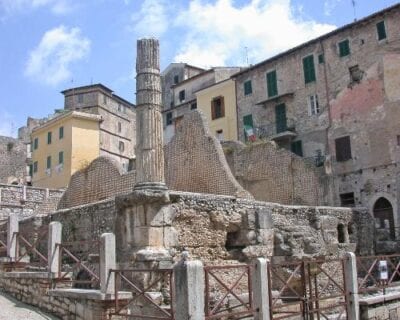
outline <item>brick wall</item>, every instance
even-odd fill
[[[231,169],[239,183],[247,190],[258,200],[286,204],[309,205],[326,205],[330,204],[330,197],[329,178],[321,174],[323,168],[316,168],[313,164],[305,162],[303,158],[299,157],[293,153],[278,147],[272,142],[267,142],[255,144],[247,146],[242,143],[230,142],[223,144],[225,154]]]

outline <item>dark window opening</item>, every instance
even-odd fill
[[[62,150],[60,153],[59,151],[59,164],[63,164],[64,162],[64,154]]]
[[[376,224],[376,228],[378,232],[377,236],[378,240],[395,240],[396,238],[394,220],[393,212],[393,208],[390,202],[386,198],[380,197],[376,202],[373,209],[374,216]]]
[[[33,172],[36,173],[38,172],[38,163],[36,160],[33,164]]]
[[[299,141],[295,141],[291,143],[291,151],[297,155],[301,157],[303,157],[302,142],[301,140],[297,140]]]
[[[345,230],[345,226],[343,224],[339,224],[337,227],[338,237],[338,242],[341,243],[345,243],[346,241]]]
[[[349,68],[349,71],[352,84],[353,83],[360,83],[363,77],[363,71],[361,70],[360,69],[358,65],[356,65],[354,66]]]
[[[397,146],[400,146],[400,135],[397,135]]]
[[[339,56],[342,57],[346,56],[350,54],[350,46],[349,41],[347,38],[346,40],[339,42],[338,47],[339,45]]]
[[[228,251],[232,258],[233,258],[240,261],[244,261],[246,258],[242,251],[242,250],[246,248],[246,245],[244,245],[238,241],[240,237],[240,231],[235,231],[233,232],[228,232],[227,235],[225,245],[225,249]]]
[[[128,166],[127,172],[128,171],[136,170],[135,169],[135,159],[129,159]]]
[[[244,82],[244,94],[247,95],[251,94],[252,92],[252,84],[251,80],[247,80],[249,81]]]
[[[193,110],[197,109],[197,102],[195,102],[191,104],[190,109]]]
[[[168,112],[166,115],[166,125],[171,125],[172,123],[172,112]]]
[[[174,84],[177,84],[179,81],[179,75],[175,75],[174,78]]]
[[[38,149],[38,146],[39,142],[38,138],[35,138],[34,141],[34,150]]]
[[[387,38],[386,30],[384,21],[382,21],[376,24],[378,39],[379,41]]]
[[[64,127],[60,127],[59,130],[59,139],[63,139],[64,135]]]
[[[183,90],[179,92],[179,101],[181,102],[185,100],[185,90]]]
[[[278,95],[277,81],[277,77],[275,69],[274,71],[268,72],[266,75],[267,81],[267,85],[268,97],[272,97]]]
[[[47,137],[47,144],[51,144],[52,140],[52,132],[48,132]]]
[[[340,194],[340,202],[342,207],[354,207],[355,205],[355,203],[354,192],[349,192],[351,193],[346,193]]]
[[[47,159],[47,163],[46,167],[47,169],[51,169],[51,156],[48,156]]]
[[[224,101],[224,97],[217,97],[213,99],[211,105],[211,110],[212,120],[224,117],[225,116]]]
[[[119,144],[119,150],[120,152],[124,152],[125,148],[124,142],[120,141]]]
[[[351,151],[350,136],[346,136],[336,139],[335,138],[336,155],[336,159],[339,163],[340,162],[346,161],[352,158]]]
[[[318,63],[321,64],[325,62],[324,55],[325,54],[319,54],[318,57]]]
[[[14,147],[14,143],[12,142],[8,142],[7,145],[7,150],[8,152],[12,151],[13,147]]]

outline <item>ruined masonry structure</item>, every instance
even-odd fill
[[[142,39],[137,41],[137,59],[136,63],[137,79],[136,85],[137,89],[137,105],[136,109],[137,115],[137,128],[136,132],[137,138],[137,152],[136,156],[137,162],[137,182],[135,186],[136,190],[145,188],[158,189],[167,189],[165,183],[164,175],[163,136],[161,114],[161,97],[162,99],[159,60],[159,44],[157,39]]]

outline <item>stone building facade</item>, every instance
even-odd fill
[[[257,137],[273,140],[278,144],[306,158],[311,158],[317,164],[326,159],[325,163],[326,171],[333,174],[336,194],[335,204],[345,206],[365,206],[374,214],[377,226],[387,236],[382,239],[393,240],[400,235],[396,230],[400,222],[398,193],[400,185],[399,173],[400,141],[400,132],[398,127],[400,98],[400,5],[395,5],[259,63],[235,75],[237,94],[239,138],[244,142],[247,138],[245,127],[252,127]]]
[[[27,146],[22,140],[4,136],[0,136],[0,183],[11,184],[17,184],[24,183],[25,179],[27,175],[27,166],[26,162],[27,154]]]
[[[103,118],[100,124],[100,156],[106,155],[115,159],[121,163],[126,171],[133,165],[133,160],[135,156],[134,149],[136,143],[135,140],[136,116],[133,104],[115,94],[112,90],[101,84],[95,84],[86,86],[68,89],[63,91],[65,97],[64,110],[75,110],[99,115]]]

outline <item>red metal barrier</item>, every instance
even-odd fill
[[[251,273],[252,266],[248,265],[231,265],[227,266],[204,266],[205,276],[205,320],[218,319],[241,319],[253,317],[255,312],[253,307]]]

